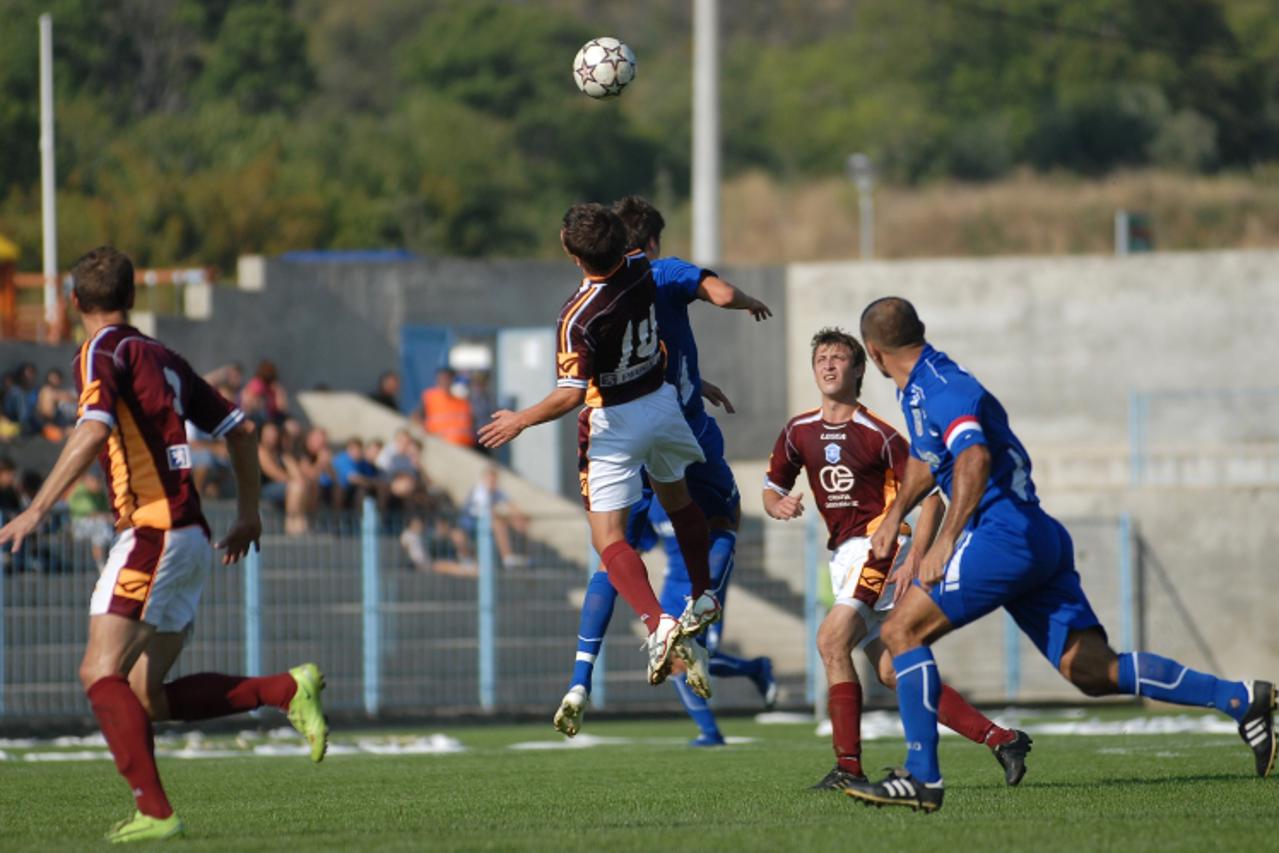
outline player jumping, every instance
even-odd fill
[[[880,621],[909,583],[899,581],[891,598],[885,590],[893,563],[910,530],[900,518],[890,523],[885,513],[906,470],[908,447],[900,434],[858,402],[867,355],[856,339],[839,329],[821,329],[811,341],[812,368],[822,399],[821,408],[794,417],[779,435],[770,459],[762,501],[769,516],[787,521],[803,515],[802,493],[792,491],[801,468],[806,469],[816,506],[828,529],[829,569],[835,604],[822,622],[817,639],[828,685],[828,707],[837,764],[813,789],[842,789],[865,779],[860,760],[860,724],[863,692],[850,656],[854,648],[862,647],[885,687],[895,686],[891,659],[878,637]],[[988,746],[1004,769],[1007,784],[1017,786],[1024,774],[1032,740],[1023,732],[1000,728],[971,706],[955,690],[942,685],[935,707],[941,722],[976,743]],[[924,499],[915,542],[892,580],[908,578],[936,530],[943,509],[940,497],[933,493]],[[872,555],[869,537],[882,529],[889,545],[883,554]]]
[[[688,315],[689,304],[700,299],[722,308],[746,310],[758,321],[772,316],[767,306],[709,271],[674,257],[660,258],[661,236],[665,223],[659,211],[641,197],[631,195],[612,205],[628,230],[629,262],[650,263],[656,289],[656,313],[659,338],[667,353],[666,381],[675,387],[682,411],[706,459],[692,464],[684,471],[692,499],[706,517],[710,528],[709,565],[712,589],[723,606],[732,570],[740,512],[740,497],[733,474],[724,457],[724,440],[717,423],[707,412],[702,397],[732,413],[732,404],[718,388],[701,379],[696,345]],[[579,732],[592,685],[593,669],[609,624],[617,594],[602,571],[590,578],[582,608],[575,661],[569,687],[554,717],[555,728],[571,738]],[[641,500],[631,506],[627,526],[627,542],[640,553],[656,545],[654,533],[660,534],[668,555],[668,569],[659,601],[670,611],[682,606],[683,597],[690,594],[688,574],[670,525],[646,481]],[[776,686],[769,658],[740,659],[719,650],[722,621],[703,635],[709,654],[708,670],[714,677],[751,677],[769,708],[776,700]],[[699,728],[699,736],[690,743],[696,746],[715,746],[724,744],[714,714],[704,700],[690,691],[684,673],[672,679],[682,703]],[[579,422],[579,435],[584,439],[588,435],[587,408]]]
[[[106,246],[83,256],[73,268],[73,303],[79,312],[87,339],[76,358],[75,375],[80,394],[80,417],[57,462],[29,507],[0,531],[0,546],[10,543],[16,552],[58,500],[98,457],[107,476],[118,533],[91,599],[88,645],[78,674],[119,771],[136,799],[136,814],[116,825],[105,838],[112,842],[159,840],[182,835],[185,828],[166,797],[154,759],[153,720],[205,720],[271,705],[287,711],[289,720],[309,742],[312,761],[321,761],[326,751],[328,730],[320,702],[324,677],[313,663],[273,676],[250,678],[206,672],[164,682],[193,628],[196,606],[216,558],[192,476],[185,422],[226,441],[237,485],[237,518],[220,543],[223,564],[233,564],[255,546],[261,533],[257,449],[250,422],[197,374],[181,356],[127,324],[134,299],[134,268],[127,256]]]
[[[908,301],[888,296],[871,303],[862,314],[861,329],[869,355],[884,376],[895,381],[911,436],[911,454],[905,480],[872,544],[876,556],[888,555],[894,544],[887,531],[938,484],[951,501],[938,535],[918,567],[917,584],[909,589],[882,628],[882,639],[892,654],[900,711],[909,752],[904,766],[878,783],[857,783],[847,788],[848,795],[875,805],[903,805],[930,812],[941,808],[944,790],[937,752],[937,698],[941,685],[930,645],[949,633],[1002,606],[1059,672],[1088,696],[1131,694],[1180,705],[1216,708],[1239,723],[1239,733],[1254,754],[1257,775],[1268,776],[1275,762],[1275,686],[1269,681],[1226,681],[1149,652],[1114,653],[1085,595],[1074,563],[1073,544],[1067,529],[1041,509],[1031,477],[1031,460],[1010,427],[1004,407],[971,375],[925,341],[925,327]]]
[[[691,498],[683,473],[690,464],[705,459],[682,414],[674,388],[663,381],[664,359],[657,332],[654,282],[646,259],[628,262],[626,228],[614,212],[598,204],[577,204],[566,213],[561,232],[562,245],[586,276],[560,312],[557,331],[557,388],[542,401],[519,412],[500,410],[478,433],[484,447],[498,448],[531,426],[556,419],[586,403],[589,408],[585,463],[580,473],[581,492],[587,509],[593,543],[611,584],[636,611],[648,630],[648,677],[651,684],[664,682],[676,656],[688,667],[690,688],[705,698],[711,693],[704,649],[689,640],[720,617],[720,604],[710,589],[708,557],[710,536],[706,518]],[[641,468],[646,469],[656,495],[667,510],[690,574],[692,598],[678,618],[663,611],[651,587],[644,563],[624,537],[629,507],[642,498]]]

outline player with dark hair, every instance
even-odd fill
[[[905,766],[878,783],[860,782],[847,787],[848,795],[875,805],[902,805],[933,812],[942,806],[944,788],[937,753],[937,703],[940,679],[930,646],[940,638],[1002,606],[1059,672],[1088,696],[1133,694],[1179,705],[1214,707],[1239,723],[1239,733],[1254,755],[1257,775],[1267,777],[1275,763],[1275,686],[1269,681],[1226,681],[1149,652],[1115,654],[1082,588],[1068,531],[1040,507],[1031,476],[1031,462],[998,400],[948,356],[929,345],[914,307],[904,299],[888,297],[873,301],[863,312],[861,326],[869,356],[884,376],[895,382],[911,437],[911,455],[902,487],[871,542],[876,556],[887,556],[894,544],[887,531],[938,485],[951,501],[938,534],[918,566],[918,576],[882,628],[882,638],[893,657],[899,705],[909,751]]]
[[[615,213],[600,204],[577,204],[566,213],[561,232],[562,245],[586,276],[561,309],[557,325],[557,388],[542,401],[519,412],[500,410],[479,430],[480,443],[489,448],[500,447],[531,426],[558,418],[587,403],[579,478],[594,544],[611,584],[636,611],[648,630],[648,678],[652,685],[666,680],[676,656],[688,667],[690,687],[705,699],[711,693],[704,649],[689,640],[720,617],[720,605],[711,589],[708,557],[710,536],[706,518],[691,498],[683,473],[690,464],[703,461],[702,453],[680,410],[674,389],[663,381],[664,360],[656,326],[655,288],[648,262],[630,263],[625,256],[627,231]],[[644,563],[625,537],[629,508],[642,498],[641,468],[646,470],[652,487],[670,517],[691,580],[691,599],[678,616],[664,610],[652,590]]]
[[[78,674],[119,771],[136,798],[136,813],[113,828],[106,838],[113,842],[156,840],[182,835],[185,829],[166,797],[154,759],[153,721],[207,719],[272,705],[288,712],[289,720],[308,740],[314,762],[324,758],[328,731],[320,703],[324,677],[313,663],[273,676],[250,678],[204,672],[164,682],[190,634],[203,585],[214,564],[214,548],[194,483],[185,422],[226,441],[237,484],[237,518],[219,545],[224,565],[234,563],[256,546],[261,530],[258,508],[260,478],[254,433],[245,416],[204,381],[181,356],[127,324],[134,299],[134,269],[127,255],[105,246],[83,256],[73,268],[73,300],[87,335],[74,364],[80,399],[80,418],[53,468],[29,507],[0,531],[0,544],[18,550],[60,498],[98,457],[106,476],[118,533],[91,599],[88,644]]]
[[[659,257],[664,219],[656,208],[640,196],[627,196],[612,206],[627,229],[628,262],[649,265],[656,288],[656,315],[659,337],[667,352],[666,379],[677,391],[682,412],[706,459],[691,465],[685,471],[692,499],[707,518],[711,530],[709,566],[713,591],[723,604],[731,575],[740,515],[740,498],[735,479],[724,457],[724,441],[717,422],[706,411],[703,398],[732,412],[731,403],[719,388],[701,379],[696,343],[689,320],[688,306],[699,299],[723,308],[746,310],[759,321],[772,316],[767,306],[720,278],[716,273],[673,257]],[[592,686],[593,668],[609,624],[616,596],[603,573],[596,573],[590,580],[583,603],[575,661],[569,687],[554,718],[555,728],[570,737],[578,733]],[[669,539],[669,524],[654,501],[652,489],[646,485],[641,500],[630,507],[626,540],[641,552],[655,545],[657,536],[667,540],[668,568],[660,599],[666,609],[674,610],[689,593],[687,568]],[[709,673],[718,677],[746,677],[752,679],[770,708],[777,697],[769,658],[741,659],[719,650],[722,623],[717,623],[703,636],[709,652]],[[673,679],[681,700],[700,731],[693,745],[714,746],[725,743],[712,710],[688,688],[684,674]]]
[[[786,522],[803,515],[802,493],[793,490],[801,468],[806,470],[816,507],[827,527],[831,586],[836,601],[819,628],[817,642],[828,684],[828,706],[837,765],[813,789],[840,789],[865,778],[860,761],[860,725],[863,694],[850,654],[862,647],[884,686],[894,687],[891,659],[878,637],[880,621],[907,587],[909,578],[936,530],[943,509],[940,497],[934,493],[924,499],[913,545],[894,574],[892,567],[911,530],[900,520],[886,529],[887,553],[872,556],[870,536],[885,527],[887,510],[905,472],[909,450],[902,436],[858,401],[867,357],[858,340],[838,328],[824,328],[811,339],[811,364],[822,399],[821,407],[792,418],[780,434],[771,455],[763,493],[764,510],[772,517]],[[943,686],[936,704],[942,723],[973,741],[988,746],[1005,771],[1006,783],[1019,784],[1032,741],[1022,732],[1000,728],[969,705],[955,690]],[[886,587],[900,578],[892,593]]]

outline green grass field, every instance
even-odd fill
[[[160,758],[168,792],[189,831],[183,850],[377,849],[646,851],[683,847],[719,850],[932,849],[1074,850],[1275,849],[1279,806],[1279,780],[1253,777],[1251,755],[1233,735],[1037,735],[1027,778],[1018,789],[1006,789],[1000,769],[986,750],[951,736],[942,740],[942,759],[948,785],[944,809],[936,815],[864,807],[840,794],[806,791],[832,764],[828,739],[815,737],[813,724],[769,725],[729,719],[725,734],[754,740],[714,751],[685,747],[691,726],[683,721],[591,722],[584,733],[623,741],[579,749],[511,749],[514,743],[560,739],[547,725],[454,727],[412,732],[413,736],[440,730],[464,744],[465,752],[439,755],[332,755],[317,767],[301,757]],[[94,844],[109,825],[129,812],[128,794],[109,761],[29,762],[11,748],[8,761],[0,761],[0,849],[78,850]],[[869,769],[901,761],[900,741],[879,740],[865,743],[864,760]],[[334,743],[354,743],[361,733],[337,732]]]

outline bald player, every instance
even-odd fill
[[[902,487],[871,542],[876,556],[889,555],[895,546],[894,530],[907,513],[937,486],[949,498],[949,507],[936,537],[920,563],[917,578],[882,627],[882,637],[893,657],[899,705],[909,753],[904,766],[877,783],[853,782],[845,793],[872,805],[903,805],[930,812],[941,808],[944,788],[937,752],[937,704],[941,683],[930,645],[1001,606],[1059,672],[1087,696],[1136,695],[1180,705],[1216,708],[1238,723],[1239,733],[1254,755],[1256,774],[1267,777],[1275,762],[1274,714],[1276,691],[1271,681],[1226,681],[1147,651],[1116,654],[1088,601],[1075,568],[1072,539],[1064,527],[1041,508],[1031,476],[1030,456],[1012,431],[1004,407],[978,380],[925,340],[925,328],[910,302],[889,296],[871,303],[862,314],[861,331],[871,361],[896,384],[911,440],[911,455]]]

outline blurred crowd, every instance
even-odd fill
[[[292,411],[290,397],[274,363],[263,359],[250,376],[240,363],[229,363],[205,374],[205,379],[226,398],[236,403],[258,427],[262,502],[269,529],[272,513],[279,513],[279,530],[287,535],[352,532],[351,513],[371,498],[379,509],[384,532],[398,535],[404,558],[416,570],[473,576],[477,571],[476,537],[481,514],[489,513],[498,556],[505,568],[526,566],[528,519],[498,486],[498,467],[488,467],[459,505],[430,475],[423,464],[424,444],[409,428],[397,431],[389,442],[353,437],[336,444],[324,429],[307,425]],[[5,374],[0,440],[39,436],[59,443],[76,421],[76,397],[61,371],[51,368],[40,383],[35,365],[27,363]],[[475,430],[497,407],[482,370],[461,379],[453,370],[442,369],[409,418],[413,426],[457,445],[477,449]],[[95,465],[62,500],[51,529],[90,549],[94,563],[101,567],[114,534],[107,490]],[[201,496],[213,502],[233,498],[235,482],[225,444],[187,422],[193,478]],[[33,470],[19,471],[11,457],[0,457],[0,515],[9,516],[26,507],[40,487],[43,473]],[[368,398],[397,412],[403,411],[399,375],[389,370],[381,375]],[[9,562],[7,570],[25,570],[20,559]]]

